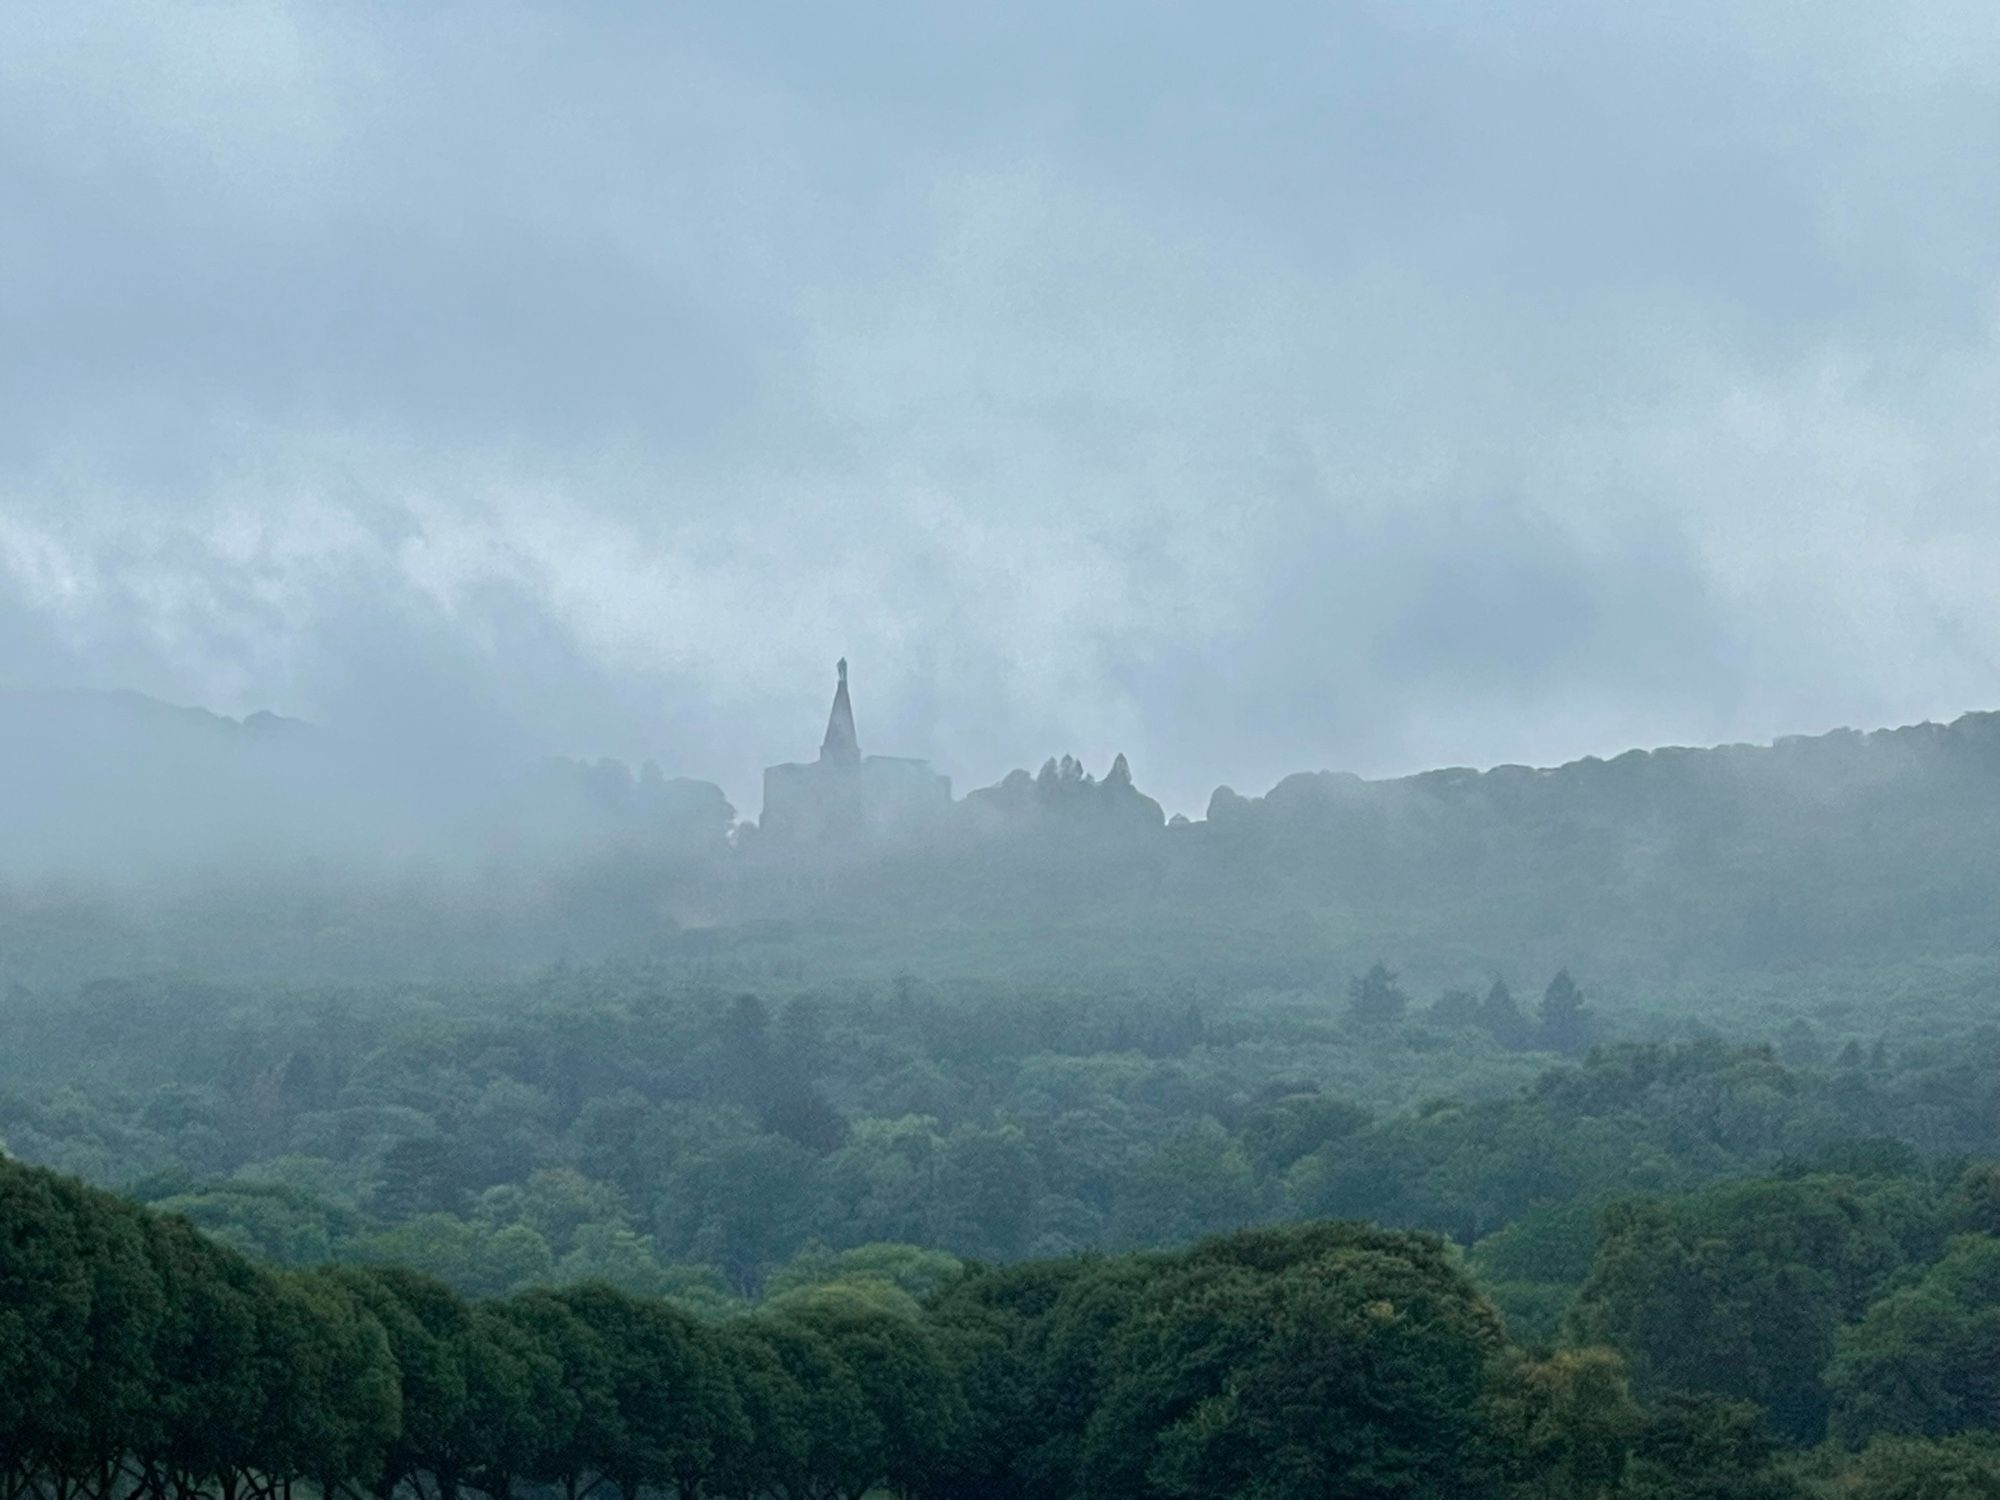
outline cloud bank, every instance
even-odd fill
[[[1066,749],[1099,767],[1120,749],[1171,808],[1317,766],[1384,772],[1897,721],[1999,703],[2000,203],[2000,17],[1986,4],[1551,4],[1190,7],[793,8],[13,5],[0,31],[0,682],[132,688],[237,714],[263,707],[458,753],[614,754],[717,780],[752,813],[759,765],[812,752],[834,655],[850,657],[865,748],[932,756],[967,787]]]

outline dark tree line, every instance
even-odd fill
[[[1466,989],[1448,989],[1429,1009],[1428,1020],[1444,1028],[1482,1030],[1503,1047],[1573,1053],[1584,1051],[1596,1033],[1596,1019],[1587,1008],[1582,990],[1565,968],[1549,982],[1533,1018],[1523,1011],[1504,979],[1495,977],[1483,998]],[[1365,1025],[1382,1025],[1402,1021],[1410,1011],[1411,999],[1388,967],[1379,961],[1349,984],[1349,1015]]]
[[[7,1500],[292,1500],[301,1493],[358,1500],[511,1500],[518,1494],[735,1500],[856,1500],[877,1489],[915,1500],[1112,1500],[1602,1496],[1630,1475],[1755,1481],[1772,1456],[1752,1410],[1713,1401],[1638,1407],[1615,1353],[1589,1349],[1533,1359],[1508,1344],[1499,1318],[1437,1239],[1354,1225],[1312,1225],[1211,1239],[1187,1252],[1035,1262],[956,1275],[920,1304],[878,1282],[821,1287],[717,1323],[597,1283],[472,1301],[425,1277],[394,1269],[265,1270],[188,1226],[40,1170],[0,1161],[0,1493]]]

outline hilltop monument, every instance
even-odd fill
[[[950,780],[919,758],[861,754],[848,684],[848,663],[844,657],[836,664],[837,683],[817,761],[776,765],[766,768],[760,832],[775,841],[798,845],[860,844],[922,830],[941,820],[951,806]]]
[[[848,664],[843,656],[837,663],[837,685],[825,735],[819,753],[819,760],[821,764],[854,765],[861,763],[848,686]]]

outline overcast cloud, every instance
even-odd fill
[[[1296,768],[1404,771],[1902,721],[2000,705],[2000,11],[1989,2],[1541,5],[165,6],[22,2],[0,10],[0,682],[127,687],[236,714],[260,708],[457,747],[616,755],[718,780],[752,814],[759,765],[813,752],[836,655],[850,657],[864,749],[930,755],[965,788],[1068,749],[1096,767],[1125,749],[1142,785],[1197,813],[1217,781],[1255,792]]]

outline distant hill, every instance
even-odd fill
[[[1204,821],[1166,823],[1121,760],[1099,781],[1068,757],[965,797],[921,840],[782,851],[739,834],[733,809],[714,786],[605,762],[437,769],[271,714],[236,721],[127,694],[0,692],[0,875],[16,881],[13,924],[0,912],[0,936],[27,953],[50,926],[44,878],[60,876],[74,895],[155,876],[141,917],[122,910],[125,963],[229,960],[284,970],[296,952],[312,971],[521,965],[563,958],[666,951],[687,933],[774,923],[878,935],[860,946],[875,964],[928,961],[1135,964],[1172,952],[1181,971],[1263,984],[1347,974],[1381,957],[1426,985],[1573,966],[1614,987],[1700,983],[1705,976],[1994,959],[2000,937],[2000,713],[1870,733],[1845,730],[1758,746],[1642,751],[1544,769],[1443,770],[1383,781],[1324,771],[1289,777],[1258,798],[1217,790]],[[63,972],[93,961],[92,918],[65,907]],[[166,923],[175,944],[133,938]]]
[[[302,800],[320,804],[335,777],[326,737],[301,722],[261,713],[240,722],[199,709],[175,707],[135,693],[0,689],[0,868],[95,873],[127,871],[194,851],[235,847],[280,820]]]
[[[1255,800],[1219,789],[1179,862],[1197,898],[1250,908],[1332,911],[1350,924],[1564,957],[1591,949],[1667,972],[1793,964],[1864,952],[1873,956],[1993,950],[2000,925],[2000,713],[1972,713],[1949,724],[1785,738],[1772,745],[1638,751],[1546,769],[1443,770],[1383,782],[1330,773],[1293,776]]]
[[[1156,816],[1108,818],[1079,793],[1091,816],[1049,817],[1064,804],[1021,775],[967,803],[1039,808],[1006,824],[1014,837],[879,859],[868,878],[764,895],[766,912],[909,924],[1110,925],[1129,930],[1230,930],[1232,943],[1324,952],[1349,965],[1381,953],[1432,978],[1508,968],[1544,973],[1569,962],[1652,982],[1816,963],[1993,953],[2000,938],[2000,714],[1976,713],[1947,724],[1787,738],[1772,745],[1642,751],[1550,768],[1449,769],[1379,781],[1331,771],[1290,776],[1259,798],[1218,789],[1203,821],[1162,825]]]
[[[635,844],[711,854],[723,848],[735,813],[716,787],[614,762],[444,765],[393,744],[367,743],[294,719],[259,712],[240,720],[160,702],[137,693],[0,689],[0,875],[126,878],[170,871],[318,860],[397,865],[409,862],[565,859],[608,846]]]

